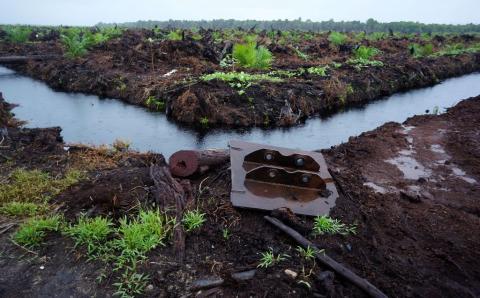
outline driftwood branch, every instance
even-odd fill
[[[316,258],[323,264],[329,267],[342,276],[367,293],[372,297],[379,298],[384,298],[389,297],[382,292],[369,282],[367,280],[360,277],[353,272],[331,258],[326,255],[311,242],[296,231],[291,228],[287,226],[277,219],[267,216],[263,217],[269,222],[287,234],[295,240],[301,245],[306,248],[309,247],[315,251]]]

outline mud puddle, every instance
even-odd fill
[[[27,127],[44,127],[59,126],[63,128],[62,135],[67,143],[83,143],[95,145],[110,144],[116,139],[129,140],[132,144],[132,148],[142,151],[160,152],[167,156],[180,149],[193,148],[225,148],[229,139],[239,139],[247,141],[267,143],[271,145],[289,147],[300,147],[305,150],[322,149],[347,141],[350,137],[375,128],[389,121],[403,122],[406,118],[416,115],[425,114],[426,110],[443,112],[445,108],[453,106],[462,99],[480,94],[480,74],[476,73],[446,80],[438,85],[394,95],[358,108],[353,108],[329,117],[319,117],[310,119],[303,125],[295,128],[266,130],[258,128],[246,130],[214,130],[204,133],[179,126],[168,120],[164,114],[150,112],[140,107],[126,104],[118,100],[103,99],[90,95],[56,92],[43,83],[17,74],[6,68],[0,66],[0,90],[8,101],[20,105],[13,110],[17,118],[28,121]]]

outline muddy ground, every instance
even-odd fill
[[[37,54],[60,55],[60,59],[44,61],[31,61],[25,64],[11,65],[15,70],[46,82],[55,89],[96,94],[102,97],[118,98],[130,103],[156,109],[156,105],[147,105],[147,98],[152,97],[163,102],[165,111],[173,120],[198,127],[208,122],[208,127],[221,126],[286,126],[298,124],[308,117],[319,113],[330,112],[343,107],[373,100],[401,91],[432,85],[443,79],[469,73],[480,70],[480,54],[471,53],[453,56],[414,58],[409,51],[409,46],[414,43],[422,44],[431,43],[436,51],[457,43],[469,46],[479,42],[478,36],[434,36],[429,42],[420,38],[391,37],[381,40],[351,40],[339,48],[331,46],[328,40],[328,33],[317,34],[310,40],[302,39],[280,43],[278,37],[271,39],[264,33],[259,33],[259,43],[268,47],[275,57],[271,71],[297,70],[303,68],[330,65],[325,77],[306,73],[293,77],[284,77],[283,83],[255,82],[243,93],[224,82],[214,80],[207,82],[199,80],[202,75],[220,71],[245,71],[250,73],[267,72],[220,66],[221,59],[231,51],[232,43],[241,41],[240,38],[228,40],[215,41],[210,31],[204,32],[200,40],[190,39],[188,31],[184,40],[177,41],[165,40],[155,40],[154,32],[147,30],[127,30],[122,36],[95,47],[84,57],[73,59],[62,58],[64,51],[57,35],[38,41],[25,44],[13,44],[0,41],[0,55],[32,55]],[[375,47],[382,51],[375,59],[383,62],[384,67],[369,67],[358,70],[346,61],[352,57],[352,50],[362,44]],[[298,57],[297,50],[309,56],[308,61]]]
[[[443,115],[414,116],[402,124],[388,123],[374,130],[350,139],[348,143],[323,151],[341,194],[331,215],[349,224],[357,223],[357,235],[311,236],[312,218],[298,217],[298,229],[329,255],[372,283],[392,297],[478,297],[480,293],[480,235],[477,230],[480,223],[480,117],[480,96],[463,101]],[[322,265],[304,261],[295,250],[297,244],[266,222],[262,217],[269,212],[233,208],[229,201],[230,181],[229,164],[191,180],[195,199],[192,208],[197,207],[208,215],[207,223],[199,230],[187,235],[185,263],[177,263],[171,245],[153,250],[140,271],[150,274],[151,280],[145,296],[150,297],[212,296],[239,297],[365,297],[363,292]],[[3,181],[14,168],[40,169],[55,175],[63,173],[69,168],[80,168],[88,173],[86,178],[54,198],[53,202],[69,221],[74,221],[80,214],[118,216],[135,213],[138,202],[147,204],[153,200],[152,190],[153,182],[147,172],[151,163],[165,164],[162,155],[112,151],[108,149],[77,146],[65,147],[60,136],[60,129],[21,129],[10,117],[4,122],[9,106],[1,101],[0,112],[5,140],[0,148],[0,174]],[[13,244],[9,239],[17,227],[13,226],[0,234],[0,297],[109,297],[114,291],[110,281],[115,277],[111,272],[100,284],[95,280],[106,265],[99,261],[87,261],[81,248],[74,248],[72,240],[52,232],[40,249],[30,252]],[[269,249],[292,256],[268,269],[257,268],[261,253]],[[225,283],[207,291],[192,290],[193,281],[207,277],[223,278]],[[233,278],[231,273],[255,270],[254,278],[243,281]],[[0,226],[4,227],[11,223],[21,223],[20,219],[0,216]],[[283,272],[288,268],[299,274],[295,280]],[[222,236],[222,230],[227,227],[232,231],[228,240]],[[299,280],[309,282],[309,287]]]

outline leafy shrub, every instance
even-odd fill
[[[334,32],[331,32],[328,38],[329,41],[335,46],[340,46],[346,43],[348,37],[345,35],[341,33],[333,31]]]
[[[7,35],[7,40],[14,43],[24,43],[28,41],[32,31],[30,28],[22,26],[11,26],[13,27],[8,27],[4,29],[6,31]]]
[[[263,46],[257,46],[256,42],[252,40],[249,40],[245,43],[239,44],[235,44],[233,48],[232,56],[238,63],[240,65],[247,68],[262,69],[269,69],[273,60],[273,56],[267,48]]]

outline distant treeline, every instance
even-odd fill
[[[398,22],[381,23],[373,19],[369,19],[365,22],[355,21],[336,21],[332,20],[326,21],[316,22],[309,20],[304,21],[300,18],[295,20],[277,20],[267,21],[223,19],[194,21],[177,20],[159,21],[141,21],[120,23],[116,24],[108,23],[100,23],[96,25],[101,27],[117,25],[121,27],[138,28],[145,28],[150,29],[156,27],[161,28],[198,29],[202,28],[207,29],[235,29],[240,28],[248,30],[253,28],[257,30],[291,30],[312,31],[316,32],[325,31],[357,32],[364,31],[368,33],[375,32],[388,32],[390,31],[406,33],[480,33],[480,24],[455,25],[449,24],[425,24],[417,22],[410,22],[406,21]]]

